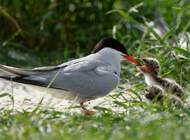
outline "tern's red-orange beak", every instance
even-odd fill
[[[123,55],[124,59],[128,60],[131,64],[138,65],[140,65],[140,63],[136,60],[134,56],[128,55],[124,55],[124,57]]]

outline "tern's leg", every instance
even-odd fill
[[[82,111],[81,109],[82,113],[84,113],[86,115],[92,115],[96,113],[96,111],[94,110],[90,110],[86,108],[84,104],[86,101],[82,101],[80,104],[80,105],[82,109]]]

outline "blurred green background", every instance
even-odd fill
[[[169,27],[180,26],[178,29],[185,26],[188,23],[190,14],[189,9],[188,11],[189,6],[186,7],[186,3],[190,3],[188,1],[170,0],[158,0],[154,1],[146,0],[143,1],[139,0],[96,0],[92,1],[88,0],[39,0],[0,0],[0,37],[1,61],[4,61],[2,57],[9,56],[9,52],[14,50],[20,53],[19,51],[26,53],[34,52],[40,55],[46,52],[50,52],[52,53],[57,51],[62,56],[68,57],[67,55],[75,57],[74,56],[81,52],[86,54],[89,53],[95,43],[103,37],[108,36],[112,36],[112,29],[114,25],[120,26],[119,35],[120,33],[119,39],[129,47],[139,40],[142,34],[135,30],[131,23],[135,21],[142,23],[144,18],[146,18],[150,21],[155,20],[158,15],[163,16],[166,21],[169,25]],[[176,20],[182,20],[179,26]],[[180,15],[183,12],[183,16],[178,19]],[[186,8],[188,9],[180,9],[181,7]],[[10,62],[2,62],[6,64]],[[115,11],[109,12],[114,9]],[[117,10],[123,10],[118,12]]]
[[[147,0],[143,1],[139,0],[76,0],[13,0],[0,0],[0,63],[16,66],[29,67],[47,65],[53,65],[61,63],[69,59],[83,56],[89,54],[94,45],[103,37],[112,36],[122,42],[131,54],[135,55],[138,57],[151,56],[155,57],[161,62],[162,70],[162,74],[164,75],[173,77],[182,83],[186,81],[188,83],[187,75],[189,75],[189,59],[190,54],[189,49],[190,9],[189,0],[157,0],[153,1]]]
[[[78,56],[81,52],[86,54],[89,53],[93,46],[97,41],[103,37],[107,36],[111,36],[112,29],[113,25],[117,23],[120,17],[113,15],[107,15],[106,12],[112,9],[118,5],[117,1],[110,0],[102,1],[74,0],[70,1],[71,0],[29,0],[0,0],[0,34],[1,56],[1,61],[3,61],[2,57],[6,58],[6,55],[9,55],[9,51],[16,51],[15,53],[35,53],[39,57],[41,56],[46,58],[47,63],[49,63],[47,54],[45,53],[55,54],[51,56],[64,58]],[[8,62],[2,62],[5,63],[10,63]],[[19,59],[19,64],[21,62]]]

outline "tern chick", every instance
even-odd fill
[[[183,88],[174,80],[169,78],[164,78],[160,77],[159,73],[161,68],[159,63],[158,60],[157,60],[153,58],[143,58],[143,65],[139,66],[138,67],[141,72],[144,75],[146,84],[150,87],[148,91],[147,90],[146,98],[152,101],[155,98],[157,98],[157,100],[162,100],[166,94],[167,93],[170,95],[175,96],[180,99],[183,100],[185,96]]]

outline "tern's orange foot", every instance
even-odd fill
[[[86,110],[83,109],[80,111],[86,115],[90,115],[88,116],[93,115],[97,112],[94,110],[90,110],[84,109]]]

